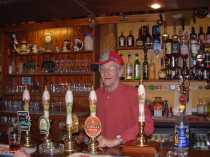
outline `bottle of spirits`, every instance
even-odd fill
[[[166,57],[170,57],[172,53],[172,39],[168,38],[166,41],[165,46],[165,53]]]
[[[158,76],[160,80],[166,80],[167,76],[164,62],[164,58],[161,58],[161,68],[159,72],[158,71]]]
[[[118,42],[119,49],[120,48],[122,48],[126,46],[126,38],[123,33],[122,31],[121,34],[118,39],[119,44]]]
[[[178,35],[176,33],[176,26],[174,26],[174,32],[172,38],[172,55],[176,56],[174,57],[179,57],[180,53],[180,44],[178,39]]]
[[[149,69],[149,80],[156,80],[156,68],[153,58],[150,60],[150,62],[149,66],[150,64]]]
[[[178,156],[183,156],[183,157],[188,155],[189,143],[189,127],[187,123],[185,121],[184,117],[184,113],[180,113],[180,116],[179,116],[176,124],[175,125],[174,130],[175,128],[174,135],[174,144],[175,152],[177,155]]]
[[[197,56],[198,50],[199,48],[197,38],[197,34],[195,33],[195,29],[193,26],[190,34],[190,43],[191,57],[194,58]]]
[[[130,31],[128,36],[127,37],[127,47],[134,47],[134,37],[132,33],[132,31]]]
[[[208,26],[206,36],[206,43],[209,44],[210,44],[210,26]]]
[[[182,78],[187,79],[189,79],[190,75],[188,65],[187,67],[187,62],[185,61],[184,60],[183,65],[181,71]]]
[[[123,72],[120,78],[121,80],[125,80],[126,76],[126,64],[124,64],[123,67]],[[124,57],[121,53],[120,55],[122,59],[123,58],[124,61]]]
[[[133,65],[131,60],[131,56],[132,55],[128,54],[128,61],[126,65],[126,79],[129,80],[133,79]]]
[[[189,54],[188,39],[188,34],[189,33],[185,32],[181,39],[181,43],[180,48],[181,58],[182,56],[183,60],[186,60],[188,58]]]
[[[147,55],[147,50],[148,49],[144,48],[144,55],[143,68],[143,80],[149,80],[149,65]]]
[[[149,29],[149,25],[147,25],[146,28],[146,35],[145,42],[145,46],[147,49],[151,49],[152,47],[152,36],[150,34]]]
[[[134,79],[136,80],[140,80],[141,78],[141,64],[139,60],[139,55],[137,54],[135,54],[134,68]]]
[[[203,30],[203,27],[200,27],[200,30],[198,36],[199,43],[202,45],[205,43],[205,34]]]
[[[143,43],[142,34],[142,27],[140,27],[139,30],[138,34],[138,38],[136,40],[136,47],[141,48],[143,47]]]
[[[160,26],[158,25],[154,25],[152,28],[153,43],[153,52],[154,50],[155,54],[159,54],[161,52],[161,48],[160,35]]]

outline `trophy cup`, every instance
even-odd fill
[[[64,141],[64,151],[67,153],[71,153],[75,150],[73,148],[72,135],[72,122],[73,124],[72,119],[72,110],[73,100],[73,96],[72,92],[68,86],[68,89],[65,96],[66,109],[67,113],[66,118],[66,123],[67,133],[67,137]]]
[[[90,92],[89,97],[90,116],[85,120],[85,126],[84,126],[86,134],[90,137],[89,148],[90,153],[93,154],[97,154],[96,145],[96,138],[99,134],[100,136],[101,130],[101,123],[99,119],[96,115],[96,107],[97,97],[95,92],[93,88],[92,89]]]
[[[29,111],[29,109],[30,95],[29,91],[27,87],[26,86],[23,93],[23,97],[22,98],[24,102],[24,104],[23,108],[26,113],[28,113],[27,115],[27,119],[30,120]],[[27,124],[27,127],[25,130],[26,133],[24,146],[27,147],[32,147],[31,139],[30,134],[30,129],[31,123],[32,122],[28,121],[28,125],[26,122],[25,124]]]

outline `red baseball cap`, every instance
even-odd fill
[[[123,65],[124,63],[122,58],[117,51],[112,50],[112,51],[107,52],[109,53],[104,53],[100,55],[99,62],[97,63],[101,65],[102,64],[108,63],[106,62],[112,61],[120,65]]]

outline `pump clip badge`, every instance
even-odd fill
[[[90,137],[93,138],[98,137],[96,136],[100,135],[101,131],[101,123],[98,117],[94,116],[90,116],[86,119],[85,124],[85,126],[84,126],[86,134]]]

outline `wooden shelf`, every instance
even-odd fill
[[[89,75],[93,75],[93,72],[83,72],[81,73],[29,73],[15,74],[9,74],[8,76],[13,77],[17,77],[32,76],[65,76],[63,77],[68,76],[78,76]]]
[[[80,51],[74,52],[76,51],[62,52],[57,52],[51,51],[53,52],[43,52],[35,53],[21,54],[16,53],[18,54],[9,54],[9,56],[18,57],[22,57],[35,56],[50,55],[72,55],[87,54],[95,52],[93,51]]]
[[[191,116],[186,116],[186,123],[191,127],[196,127],[201,128],[199,127],[203,127],[207,128],[206,127],[210,128],[210,120],[207,119],[199,116],[194,116],[193,117],[196,117],[194,118],[197,120],[193,120],[189,117],[193,116]],[[176,124],[178,117],[164,118],[165,117],[161,118],[163,117],[159,118],[156,117],[152,119],[154,119],[155,126],[158,127],[174,127],[175,123]]]
[[[78,93],[80,92],[75,93],[74,91],[73,96],[76,97],[87,97],[88,99],[89,92],[82,92]],[[22,93],[5,93],[4,96],[7,96],[18,97],[22,98]],[[64,97],[65,95],[64,91],[63,93],[50,93],[51,97],[52,100],[53,98],[54,97]],[[34,97],[32,96],[36,97],[40,97],[41,100],[42,94],[43,93],[30,93],[31,97]]]
[[[15,111],[0,111],[1,115],[5,115],[14,116],[14,117],[17,116],[17,112]],[[51,112],[50,111],[50,116],[54,117],[53,116],[61,117],[65,116],[66,113],[64,112],[53,112],[55,113]],[[39,116],[43,115],[43,112],[35,112],[37,113],[33,112],[29,112],[32,117],[38,117],[36,116],[41,117]]]
[[[142,50],[143,52],[143,46],[142,48],[140,47],[119,47],[115,49],[120,50]]]

